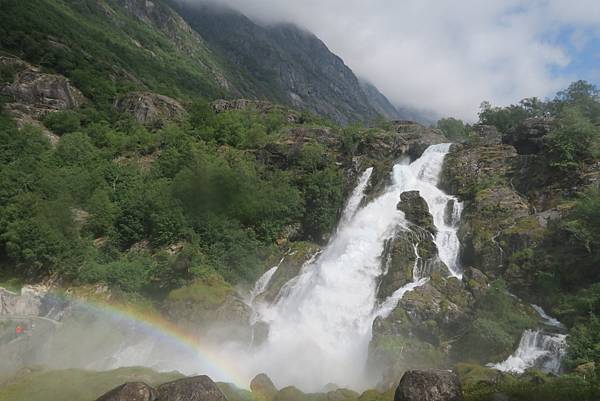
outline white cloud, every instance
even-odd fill
[[[442,114],[473,119],[482,100],[489,100],[496,104],[509,104],[529,96],[547,97],[567,85],[570,77],[555,77],[550,71],[567,65],[570,61],[569,56],[557,40],[562,29],[570,29],[579,33],[572,35],[572,40],[581,44],[586,31],[597,30],[600,25],[600,2],[596,0],[382,0],[289,0],[215,0],[238,9],[249,16],[267,23],[284,21],[295,23],[315,33],[359,75],[371,81],[396,104],[432,109]]]

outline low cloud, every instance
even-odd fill
[[[441,114],[473,119],[482,100],[488,100],[496,104],[509,104],[529,96],[550,97],[576,77],[563,72],[572,60],[567,47],[590,46],[585,37],[594,37],[600,26],[600,2],[593,0],[461,0],[315,0],[293,1],[271,0],[214,0],[237,9],[261,23],[291,22],[314,32],[360,76],[372,82],[396,104],[434,110]]]

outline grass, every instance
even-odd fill
[[[183,377],[178,372],[159,373],[147,368],[135,367],[121,368],[110,371],[100,372],[77,369],[58,370],[26,369],[10,377],[0,378],[0,401],[54,401],[58,400],[79,401],[93,401],[106,392],[126,382],[141,381],[153,386]]]

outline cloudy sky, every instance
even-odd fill
[[[315,33],[359,75],[371,81],[396,104],[431,109],[441,114],[473,119],[482,100],[488,100],[496,104],[510,104],[528,96],[550,97],[576,79],[584,79],[600,84],[600,0],[217,0],[240,10],[252,18],[265,23],[278,22],[292,22]]]

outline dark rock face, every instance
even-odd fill
[[[126,383],[106,393],[95,401],[155,401],[157,398],[157,392],[151,387],[144,383],[138,382],[133,382],[129,383]]]
[[[278,390],[275,386],[271,380],[265,373],[257,375],[250,383],[250,388],[252,392],[256,397],[260,401],[272,401],[277,394]]]
[[[462,387],[459,379],[457,375],[449,371],[435,370],[412,370],[405,373],[400,382],[395,392],[394,401],[463,401]]]
[[[553,127],[554,118],[546,117],[534,117],[525,119],[520,125],[514,128],[511,132],[507,133],[503,136],[503,142],[514,146],[519,154],[536,154],[541,152],[543,148],[543,137],[549,133]]]
[[[428,231],[432,234],[437,233],[433,222],[433,218],[429,211],[427,203],[420,195],[419,191],[405,191],[400,196],[400,201],[397,205],[397,209],[403,211],[407,220],[416,225]]]
[[[157,401],[228,401],[214,382],[206,375],[186,378],[163,384],[157,387],[158,395]]]
[[[372,121],[378,116],[378,110],[371,100],[374,96],[368,96],[361,87],[359,80],[343,60],[331,52],[322,41],[312,34],[290,24],[281,24],[262,26],[234,10],[206,5],[181,3],[180,12],[190,25],[202,35],[214,52],[219,54],[233,66],[244,66],[246,71],[237,73],[233,85],[239,87],[242,96],[263,99],[265,98],[297,108],[328,116],[339,123],[345,124],[355,121]]]
[[[119,112],[131,114],[139,123],[153,127],[162,127],[167,121],[182,119],[185,114],[185,110],[181,104],[175,100],[169,97],[149,92],[132,92],[120,98],[115,101],[115,107]]]

